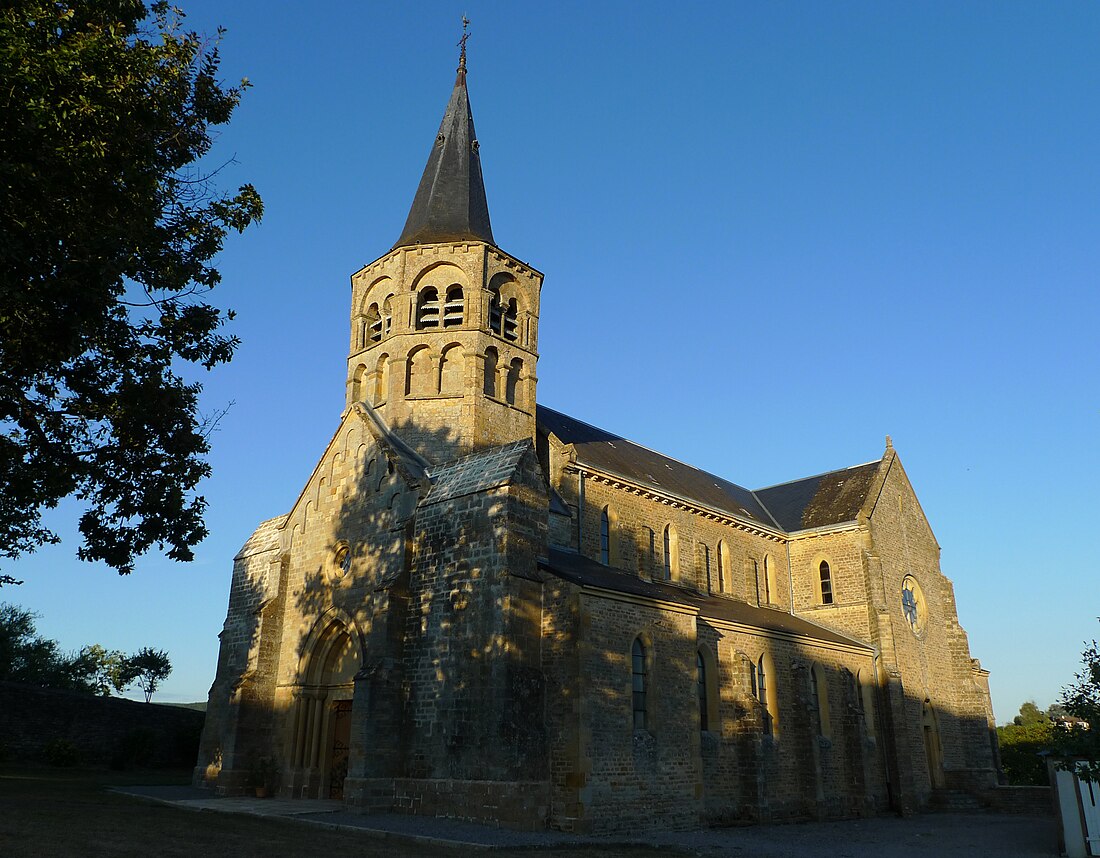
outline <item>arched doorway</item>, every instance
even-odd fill
[[[308,639],[301,664],[291,759],[295,785],[294,794],[304,797],[342,799],[350,746],[352,702],[355,676],[363,661],[357,635],[345,620],[330,616],[319,622]]]
[[[935,789],[942,788],[944,784],[943,764],[937,713],[927,697],[923,702],[921,721],[923,740],[931,788]]]

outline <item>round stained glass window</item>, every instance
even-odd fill
[[[904,617],[913,632],[919,634],[923,631],[927,617],[927,606],[920,585],[913,576],[906,576],[902,583],[901,604]]]

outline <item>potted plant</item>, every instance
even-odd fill
[[[278,764],[272,757],[262,756],[253,760],[249,773],[249,786],[254,787],[257,798],[264,798],[275,793],[278,787],[279,771]]]

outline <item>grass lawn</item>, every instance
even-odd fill
[[[11,858],[91,858],[123,856],[233,856],[239,858],[310,855],[373,856],[380,858],[450,858],[470,854],[470,850],[405,844],[283,820],[213,812],[197,812],[156,804],[108,792],[105,787],[130,784],[188,784],[191,772],[116,772],[99,770],[19,767],[0,767],[0,856]],[[499,858],[530,858],[544,854],[562,858],[597,855],[609,858],[652,858],[654,850],[621,848],[566,848],[546,850],[498,850],[478,853]]]

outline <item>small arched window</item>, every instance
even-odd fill
[[[827,561],[822,560],[819,566],[819,573],[821,604],[825,605],[829,605],[833,603],[833,593],[830,567]]]
[[[701,652],[697,652],[697,686],[698,702],[700,718],[700,730],[705,731],[709,730],[708,703],[707,674],[705,662]]]
[[[354,370],[351,397],[353,402],[359,401],[365,397],[366,393],[365,386],[366,366],[361,364]]]
[[[605,506],[601,512],[600,525],[600,562],[604,565],[610,565],[611,553],[611,529],[609,512],[609,508]]]
[[[464,319],[464,302],[463,291],[460,285],[454,284],[447,289],[443,315],[443,327],[453,327],[462,326]]]
[[[503,317],[503,328],[502,333],[504,338],[508,340],[515,341],[518,336],[518,312],[516,299],[512,298],[508,302],[504,308]]]
[[[495,348],[490,347],[486,350],[484,362],[484,380],[483,387],[485,395],[496,398],[497,394],[498,364],[498,354]]]
[[[522,399],[521,378],[523,367],[522,359],[514,358],[509,365],[506,380],[505,398],[509,405],[522,405]]]
[[[382,335],[382,324],[381,315],[377,303],[372,303],[368,309],[366,316],[367,341],[372,342],[380,342]]]
[[[647,697],[648,671],[646,647],[640,638],[636,638],[633,643],[632,650],[632,694],[633,726],[634,730],[644,730],[647,726]]]
[[[416,326],[418,330],[436,328],[440,326],[440,303],[437,290],[433,287],[427,287],[420,292],[417,303],[417,322]]]

